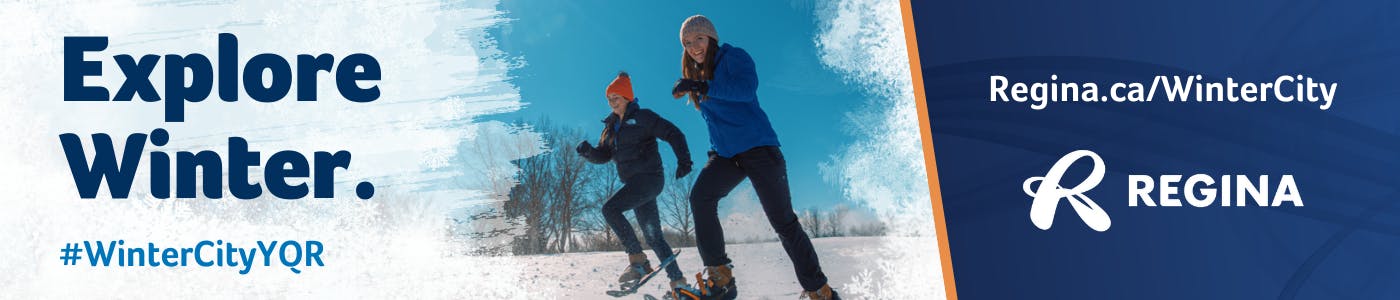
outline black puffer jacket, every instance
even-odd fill
[[[688,168],[692,164],[685,136],[678,128],[649,109],[641,109],[635,100],[628,107],[622,118],[611,112],[603,122],[605,126],[603,130],[607,133],[596,148],[582,149],[580,153],[589,161],[596,164],[606,163],[610,160],[616,162],[617,171],[620,179],[625,183],[633,176],[640,174],[650,174],[663,175],[664,173],[656,140],[661,139],[670,144],[680,164]]]

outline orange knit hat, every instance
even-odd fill
[[[635,100],[629,76],[626,72],[620,72],[617,76],[606,88],[605,96],[613,94],[617,94],[625,98],[630,101],[634,101]]]

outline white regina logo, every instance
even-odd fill
[[[1087,150],[1078,150],[1069,153],[1057,161],[1044,177],[1029,177],[1023,184],[1023,191],[1028,195],[1033,197],[1030,212],[1030,219],[1035,226],[1043,230],[1048,230],[1052,225],[1056,209],[1061,199],[1067,199],[1071,206],[1079,216],[1091,229],[1102,232],[1107,230],[1111,226],[1111,222],[1107,214],[1094,202],[1082,193],[1095,187],[1102,179],[1104,175],[1104,164],[1101,158],[1094,152]],[[1087,156],[1093,160],[1093,168],[1086,180],[1068,190],[1060,185],[1060,181],[1067,170],[1076,160]],[[1037,187],[1031,187],[1036,182],[1041,182]]]

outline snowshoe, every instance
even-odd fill
[[[670,265],[674,263],[681,251],[676,249],[671,257],[662,260],[658,268],[654,269],[650,268],[649,263],[643,263],[645,267],[640,270],[648,270],[637,278],[626,281],[628,273],[624,273],[623,277],[619,278],[619,289],[606,291],[609,296],[617,297],[621,297],[633,294],[637,292],[639,288]],[[637,264],[629,265],[629,272],[635,269],[631,268]],[[640,258],[645,262],[645,255]],[[635,262],[631,256],[629,260]]]
[[[702,273],[696,273],[697,285],[693,287],[685,286],[680,286],[672,289],[672,298],[679,300],[731,300],[737,298],[737,288],[736,281],[732,275],[731,265],[706,267]]]
[[[644,253],[639,253],[635,254],[629,254],[629,264],[622,274],[618,277],[618,282],[627,285],[627,283],[632,283],[634,284],[644,276],[655,271],[655,270],[651,268],[650,263]]]

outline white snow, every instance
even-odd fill
[[[906,237],[836,237],[813,239],[814,243],[830,285],[837,289],[844,299],[886,299],[869,279],[885,280],[884,271],[872,263],[898,254],[886,249],[933,248],[936,241],[932,238]],[[607,290],[616,289],[615,279],[627,263],[624,252],[592,252],[552,255],[518,256],[514,260],[523,267],[522,274],[529,282],[521,285],[535,287],[557,299],[617,299],[605,294]],[[734,265],[734,273],[740,293],[740,299],[797,299],[802,289],[798,283],[790,262],[779,242],[749,244],[731,244],[726,249]],[[689,283],[694,284],[694,275],[703,267],[695,247],[685,247],[678,261]],[[664,271],[638,292],[622,299],[639,299],[648,294],[660,299],[668,289]],[[921,267],[935,273],[939,272],[936,260]],[[659,261],[651,251],[647,250],[654,267]],[[940,281],[922,281],[929,285],[942,285]],[[904,266],[915,269],[921,266]]]
[[[843,75],[848,83],[860,85],[867,94],[863,107],[847,114],[847,129],[861,134],[822,166],[822,172],[829,182],[840,185],[849,200],[873,210],[877,218],[886,222],[890,235],[932,237],[935,233],[932,204],[923,154],[915,95],[909,60],[901,9],[898,1],[872,0],[829,0],[819,2],[816,10],[819,29],[814,39],[822,64]],[[939,267],[939,251],[933,242],[914,244],[889,243],[881,247],[887,254],[865,262],[882,272],[865,274],[851,285],[851,290],[868,291],[868,297],[874,299],[945,299],[943,277]]]

